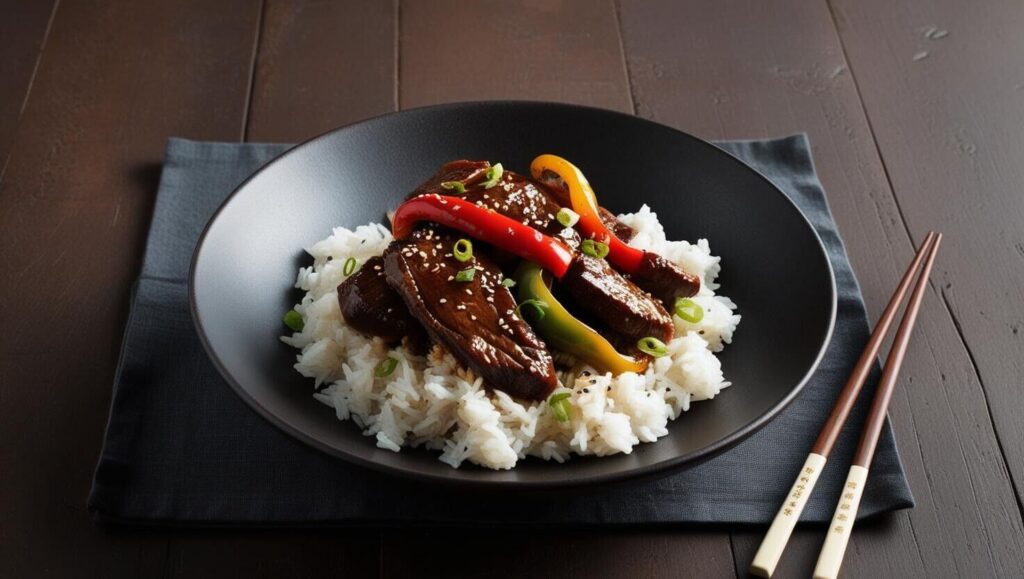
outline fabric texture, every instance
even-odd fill
[[[95,520],[102,523],[215,526],[446,525],[475,526],[647,526],[693,523],[741,524],[770,522],[784,498],[834,400],[868,338],[869,326],[859,288],[814,169],[805,135],[770,140],[717,143],[773,181],[803,210],[826,246],[837,279],[838,309],[835,333],[821,365],[798,399],[762,430],[729,451],[694,468],[651,481],[601,488],[583,493],[531,494],[477,494],[409,482],[345,463],[295,441],[250,410],[224,382],[204,352],[190,318],[186,282],[189,263],[198,235],[220,203],[239,183],[290,145],[206,143],[175,139],[169,141],[140,280],[136,284],[115,381],[109,422],[88,505]],[[862,518],[914,505],[889,424],[881,437],[859,514]],[[831,517],[878,374],[877,366],[804,512],[803,521],[827,522]]]

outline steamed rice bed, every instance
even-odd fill
[[[364,225],[352,230],[341,228],[306,250],[315,259],[312,267],[300,268],[295,286],[307,293],[295,308],[304,318],[303,330],[280,339],[301,350],[294,367],[304,376],[315,379],[315,398],[334,409],[338,418],[355,422],[379,447],[397,452],[405,445],[441,451],[440,460],[456,468],[466,461],[493,469],[509,469],[528,455],[563,462],[573,454],[601,456],[629,452],[640,442],[653,442],[667,434],[668,422],[687,410],[692,402],[712,399],[727,385],[715,353],[729,343],[740,319],[733,301],[714,293],[721,260],[711,254],[708,242],[668,241],[655,213],[645,205],[637,212],[618,217],[637,232],[630,245],[657,253],[701,278],[701,293],[691,298],[704,309],[703,319],[694,325],[673,315],[676,336],[668,345],[668,355],[654,360],[644,374],[598,375],[591,367],[577,366],[578,377],[571,383],[574,373],[561,371],[559,392],[569,392],[573,409],[569,422],[559,422],[547,402],[516,400],[499,390],[491,389],[437,345],[426,357],[416,356],[403,347],[390,348],[378,338],[368,337],[348,327],[342,317],[336,289],[345,278],[344,264],[351,256],[360,264],[384,251],[392,239],[390,231],[381,224]],[[399,360],[395,372],[384,378],[376,378],[373,371],[388,356]]]

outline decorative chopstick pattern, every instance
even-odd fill
[[[872,368],[873,363],[902,301],[923,262],[924,266],[912,294],[888,359],[858,449],[858,457],[863,460],[860,450],[866,450],[867,462],[854,461],[830,528],[829,537],[818,561],[824,577],[835,577],[827,574],[833,571],[837,574],[868,473],[868,466],[878,439],[895,382],[937,250],[941,235],[931,231],[926,237],[887,305],[812,448],[808,457],[759,548],[750,567],[751,574],[763,577],[771,577],[813,488]]]

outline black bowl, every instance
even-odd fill
[[[562,104],[515,102],[448,104],[391,114],[332,131],[292,149],[253,175],[226,200],[205,229],[195,253],[189,280],[193,316],[205,348],[225,379],[250,406],[278,427],[314,447],[348,461],[387,472],[433,481],[488,487],[560,487],[648,476],[693,464],[726,449],[761,428],[796,397],[822,357],[832,332],[836,303],[834,277],[822,244],[806,219],[788,198],[763,176],[711,144],[671,128],[620,113]],[[435,452],[405,449],[399,454],[380,449],[352,423],[337,421],[332,410],[311,398],[312,383],[292,370],[296,351],[280,342],[282,316],[300,296],[292,287],[298,267],[311,261],[302,249],[327,236],[333,227],[384,221],[384,214],[444,162],[459,158],[498,160],[511,170],[527,172],[531,158],[546,151],[566,157],[583,169],[603,204],[615,212],[636,210],[644,202],[657,212],[671,239],[709,239],[713,253],[722,257],[721,293],[735,299],[743,319],[733,342],[721,355],[725,376],[734,384],[712,401],[698,403],[670,426],[670,434],[655,443],[638,445],[630,456],[575,457],[563,465],[529,458],[510,471],[495,472],[470,465],[455,470],[439,461]]]

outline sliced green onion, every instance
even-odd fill
[[[505,278],[501,283],[502,286],[506,288],[511,288],[515,286],[516,285],[516,281],[514,279],[510,278]]]
[[[304,321],[301,314],[295,310],[289,310],[283,317],[283,321],[286,326],[295,332],[301,332],[304,328]]]
[[[453,254],[456,259],[461,262],[465,262],[471,259],[473,255],[473,246],[471,240],[464,238],[460,238],[454,245],[453,250]]]
[[[395,370],[398,364],[398,360],[392,357],[388,357],[376,365],[374,373],[377,378],[384,378],[390,376]]]
[[[572,227],[578,222],[580,217],[579,214],[568,208],[562,207],[556,215],[556,219],[562,226],[567,228]]]
[[[675,303],[674,310],[676,315],[685,321],[694,324],[700,323],[704,316],[704,311],[702,307],[691,299],[685,298],[678,298]]]
[[[455,277],[455,281],[460,282],[470,282],[474,279],[476,270],[475,268],[469,268],[458,272]]]
[[[554,413],[555,418],[560,422],[565,422],[569,420],[572,407],[572,403],[568,400],[571,394],[568,392],[555,393],[550,397],[548,402]]]
[[[543,319],[546,313],[548,306],[546,303],[538,299],[528,299],[521,302],[516,308],[516,313],[522,317],[522,311],[523,306],[528,306],[532,308],[536,315],[538,320]]]
[[[637,343],[637,347],[643,352],[655,358],[659,358],[667,355],[667,347],[665,343],[658,339],[653,337],[646,337],[641,339]]]
[[[600,259],[602,259],[607,256],[609,252],[609,248],[607,244],[590,239],[582,241],[581,249],[584,254]]]
[[[460,194],[465,193],[466,189],[463,183],[459,181],[449,181],[447,182],[442,182],[441,185],[442,188],[448,190],[453,190]]]
[[[483,189],[488,189],[495,186],[500,180],[503,174],[503,167],[501,163],[497,163],[486,170],[485,176],[486,180],[482,184]]]
[[[347,276],[351,275],[355,270],[357,265],[357,261],[354,257],[349,257],[345,262],[343,266],[343,275]]]

